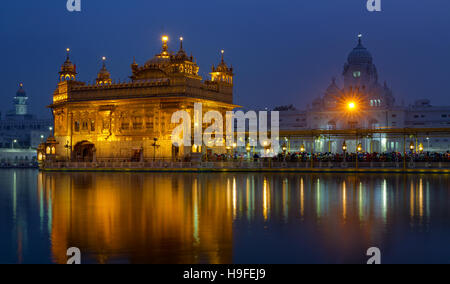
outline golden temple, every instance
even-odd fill
[[[71,61],[68,48],[67,57],[61,68],[58,86],[53,95],[53,103],[49,106],[52,110],[55,124],[54,135],[38,149],[40,158],[86,162],[104,158],[113,159],[142,160],[146,158],[170,158],[179,161],[195,152],[199,154],[226,153],[225,147],[214,147],[206,149],[200,145],[176,147],[172,143],[171,134],[176,125],[171,123],[172,114],[182,109],[193,116],[195,103],[202,103],[203,113],[210,111],[219,111],[222,115],[238,106],[233,104],[233,69],[226,64],[223,56],[218,66],[212,66],[211,79],[205,80],[199,75],[199,68],[192,55],[188,56],[183,47],[183,38],[180,38],[180,47],[177,53],[169,51],[168,36],[162,36],[162,51],[140,67],[135,61],[131,64],[132,74],[128,83],[113,82],[103,57],[103,65],[94,84],[90,85],[77,80],[76,66]]]

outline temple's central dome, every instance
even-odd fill
[[[362,45],[361,36],[361,34],[359,37],[358,44],[352,51],[349,55],[348,58],[348,63],[352,65],[353,64],[372,64],[372,60],[373,60],[371,53]]]

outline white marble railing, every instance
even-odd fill
[[[405,167],[404,162],[360,162],[357,164],[354,162],[348,162],[344,163],[340,162],[295,162],[247,161],[217,162],[179,162],[166,160],[135,162],[125,161],[118,159],[110,159],[110,160],[91,162],[59,162],[47,161],[43,164],[43,168],[52,169],[188,169],[192,168],[209,169],[300,169],[308,169],[312,168],[319,169],[352,169],[356,168],[365,169],[401,169]],[[427,163],[423,162],[409,162],[405,164],[407,169],[450,169],[450,163],[438,162]]]

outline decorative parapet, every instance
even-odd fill
[[[170,79],[166,78],[164,79],[158,79],[140,80],[132,82],[118,83],[113,83],[109,85],[96,85],[98,84],[87,85],[83,83],[74,84],[70,82],[63,82],[59,84],[53,96],[53,103],[56,104],[72,101],[104,100],[109,99],[127,99],[141,97],[161,97],[182,96],[189,97],[212,100],[227,103],[232,103],[232,92],[221,92],[219,85],[208,81],[204,82],[182,78],[174,78]]]

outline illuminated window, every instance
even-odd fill
[[[91,131],[94,132],[95,130],[95,122],[93,119],[91,122]]]
[[[75,132],[79,132],[80,130],[80,122],[79,121],[75,121],[74,126],[74,130]]]
[[[353,72],[353,77],[356,78],[360,78],[361,76],[361,72],[360,71],[357,71]]]

